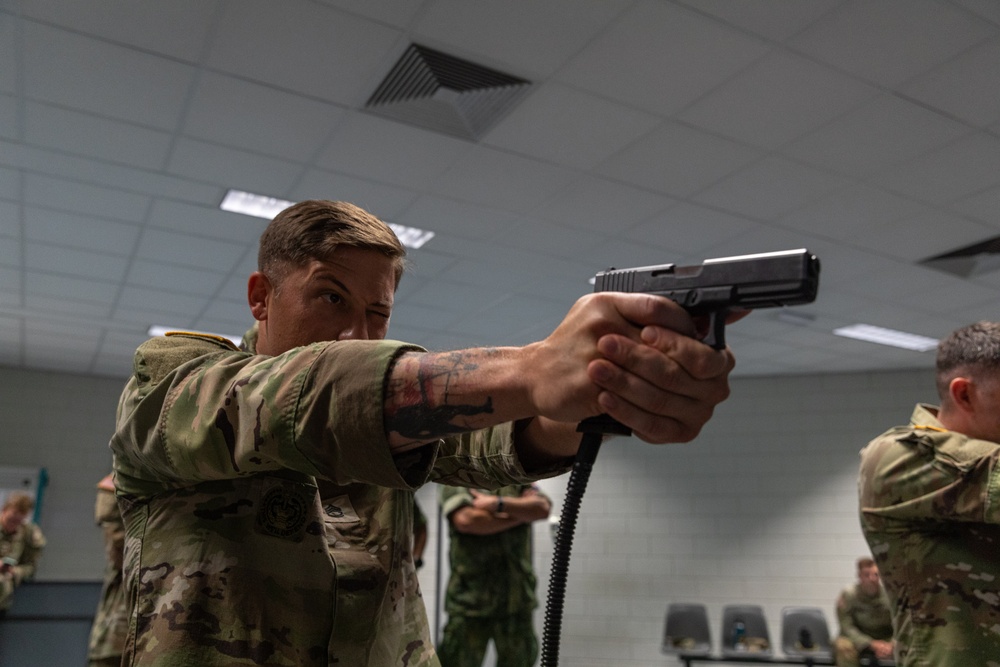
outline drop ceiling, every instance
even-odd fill
[[[409,255],[413,267],[400,285],[390,335],[433,348],[523,344],[548,334],[598,270],[806,247],[824,263],[819,298],[798,319],[763,310],[729,328],[741,375],[773,375],[930,367],[934,355],[835,337],[831,330],[857,321],[938,338],[971,321],[997,318],[1000,270],[963,277],[922,265],[920,261],[1000,235],[1000,4],[990,0],[426,0],[114,0],[0,0],[0,365],[115,377],[128,374],[132,352],[154,324],[239,334],[251,323],[244,291],[265,221],[217,209],[230,187],[285,199],[328,198],[352,201],[393,222],[435,231],[434,239]],[[364,103],[411,43],[440,51],[533,82],[516,106],[474,142],[365,112]]]

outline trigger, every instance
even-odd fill
[[[725,349],[726,345],[725,338],[725,328],[727,312],[725,309],[721,311],[714,311],[709,314],[709,332],[702,341],[713,348],[719,350]]]

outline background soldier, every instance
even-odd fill
[[[538,642],[534,631],[532,613],[537,604],[535,592],[536,580],[532,565],[531,523],[549,517],[551,500],[532,485],[511,485],[489,494],[477,490],[443,486],[441,492],[442,509],[449,521],[449,552],[450,574],[445,603],[448,619],[438,653],[443,667],[479,667],[483,661],[489,640],[493,640],[498,656],[497,667],[531,667],[537,658]]]
[[[89,638],[88,657],[90,667],[120,667],[128,628],[127,607],[122,575],[125,529],[117,503],[112,475],[108,474],[98,482],[95,506],[95,521],[102,530],[106,554],[106,566],[100,599]]]
[[[29,495],[21,493],[10,493],[0,511],[0,570],[0,618],[5,616],[13,601],[13,594],[16,587],[34,575],[46,540],[38,526],[27,520],[34,507],[34,502]]]
[[[869,556],[857,559],[857,583],[845,589],[838,598],[836,608],[840,629],[834,644],[836,663],[837,667],[858,667],[860,655],[866,654],[878,659],[891,659],[893,650],[891,613],[887,596],[881,584],[877,565]]]

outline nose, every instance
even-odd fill
[[[349,324],[344,328],[338,336],[337,340],[368,340],[367,322],[364,316],[352,318]]]

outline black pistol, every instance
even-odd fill
[[[820,260],[807,249],[791,250],[705,260],[701,265],[680,266],[669,264],[623,269],[610,269],[595,275],[595,292],[608,291],[657,294],[673,300],[693,315],[707,315],[710,319],[710,331],[704,342],[719,350],[725,347],[724,329],[727,311],[734,308],[746,310],[811,303],[815,300],[818,288]]]
[[[595,292],[608,291],[655,294],[667,297],[682,306],[693,316],[709,316],[709,331],[703,342],[717,349],[725,348],[725,325],[727,312],[733,308],[747,310],[812,303],[817,295],[820,264],[817,256],[805,249],[798,249],[704,260],[700,265],[680,266],[669,264],[603,271],[595,275]],[[605,414],[583,420],[578,431],[629,435],[631,431]]]

